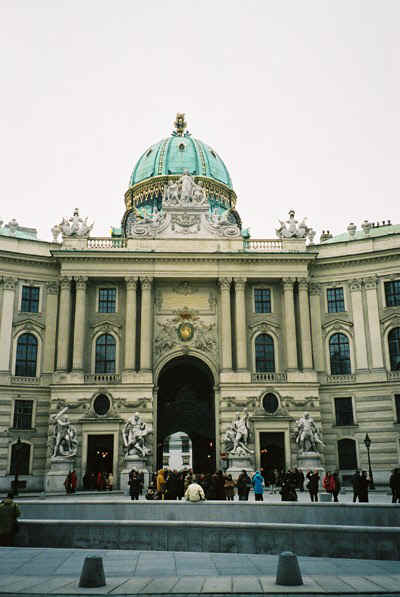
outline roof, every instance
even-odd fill
[[[363,230],[356,231],[355,235],[351,236],[348,232],[335,236],[327,240],[322,242],[323,245],[335,243],[345,242],[349,242],[355,240],[360,240],[385,236],[393,234],[400,234],[400,225],[382,225],[370,228],[369,234],[365,234]]]

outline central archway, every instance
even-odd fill
[[[193,458],[193,471],[198,472],[211,472],[215,470],[215,425],[214,380],[212,373],[208,366],[198,358],[190,356],[179,356],[168,362],[161,371],[158,380],[157,411],[157,469],[163,466],[162,458],[164,439],[170,435],[179,431],[186,432],[192,442]]]

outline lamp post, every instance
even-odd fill
[[[370,453],[371,440],[368,435],[368,433],[367,433],[364,440],[364,443],[367,449],[368,459],[369,472],[370,484],[370,489],[375,489],[373,478],[372,470],[371,466]]]
[[[21,455],[21,451],[23,448],[22,443],[20,437],[18,437],[18,439],[14,447],[15,459],[15,475],[13,485],[13,492],[16,497],[18,494],[18,479],[20,463]]]

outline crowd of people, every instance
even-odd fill
[[[97,471],[99,472],[86,472],[82,479],[83,483],[83,489],[86,491],[112,491],[113,487],[113,474],[111,473]],[[77,476],[75,470],[69,472],[64,481],[64,486],[67,494],[75,493],[77,486]]]

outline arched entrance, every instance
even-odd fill
[[[208,366],[198,358],[189,356],[181,356],[173,359],[166,364],[161,371],[158,380],[157,417],[157,469],[163,466],[162,458],[164,441],[170,435],[179,431],[187,433],[192,443],[193,459],[193,471],[198,472],[207,472],[215,470],[215,418],[214,395],[214,381],[212,373]]]

